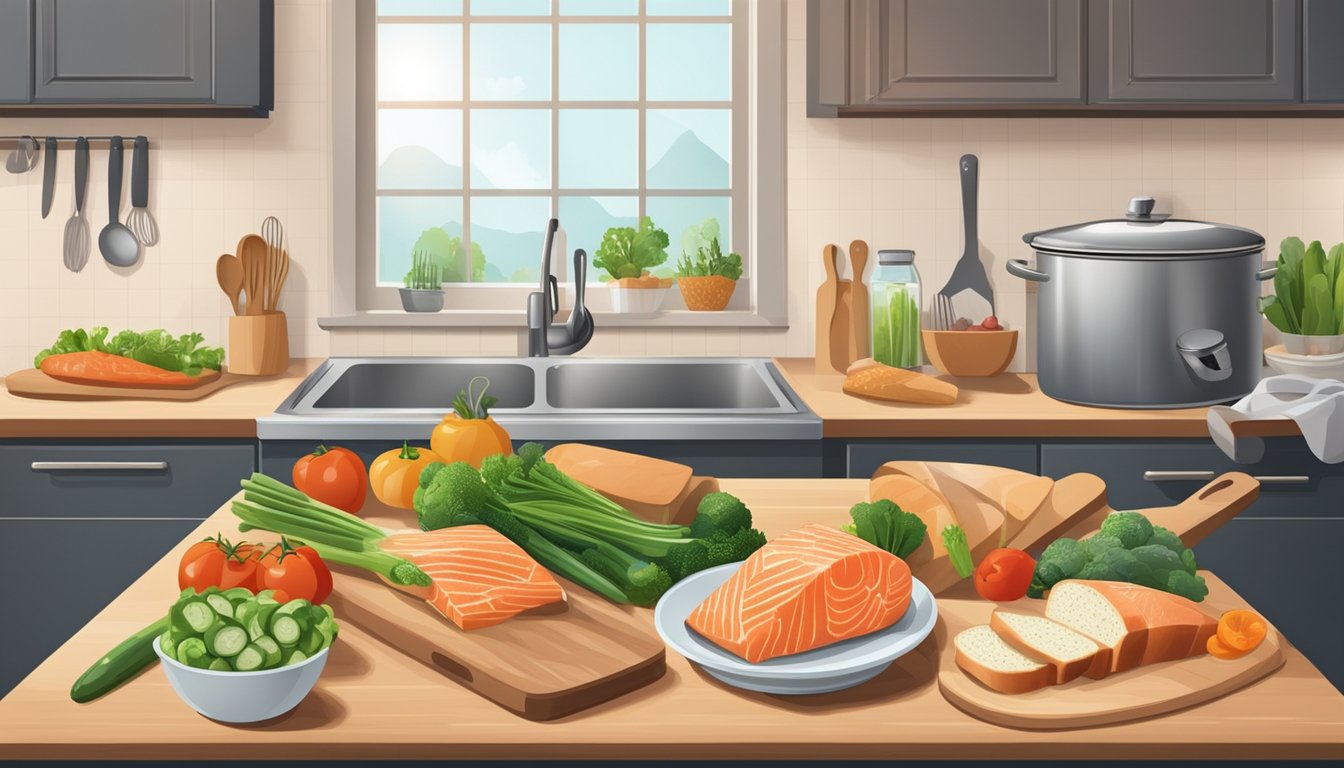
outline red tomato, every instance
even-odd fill
[[[321,604],[330,594],[332,587],[332,576],[327,566],[315,550],[307,546],[293,548],[283,537],[281,544],[273,547],[261,556],[257,574],[257,590],[274,589],[276,600],[283,603],[293,599],[305,599],[315,604]]]
[[[212,586],[224,589],[243,587],[256,592],[255,572],[258,551],[255,546],[244,542],[235,545],[220,537],[213,537],[192,545],[184,555],[179,566],[179,589],[191,588],[198,592]]]
[[[1025,596],[1034,573],[1036,562],[1031,556],[1022,550],[1006,548],[999,548],[988,553],[976,568],[974,574],[974,583],[977,592],[985,599],[1002,602],[1016,600]]]
[[[368,478],[365,466],[356,453],[341,447],[329,448],[319,445],[315,452],[299,459],[294,466],[292,479],[295,487],[312,498],[350,513],[356,513],[362,508],[367,494]]]

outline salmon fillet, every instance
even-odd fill
[[[565,593],[554,577],[516,544],[493,529],[483,525],[467,525],[433,531],[391,535],[378,544],[383,550],[412,562],[426,572],[433,582],[424,598],[461,629],[470,630],[498,624],[526,610],[565,600]]]
[[[778,537],[751,555],[733,575],[690,614],[687,624],[721,647],[752,663],[805,651],[886,628],[901,619],[911,600],[912,580],[910,569],[902,559],[857,537],[829,527],[813,524]]]
[[[189,376],[182,372],[166,370],[122,356],[98,351],[84,351],[52,355],[43,359],[39,367],[42,372],[56,379],[73,383],[90,385],[180,388],[193,386],[200,381],[200,376]]]

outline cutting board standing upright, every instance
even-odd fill
[[[848,350],[848,364],[872,355],[870,340],[870,302],[868,288],[864,280],[869,257],[868,244],[862,240],[855,240],[850,243],[849,252],[852,278],[849,333],[847,334]]]
[[[523,718],[541,721],[563,717],[634,691],[659,679],[666,671],[664,646],[639,608],[617,605],[564,579],[559,580],[567,595],[567,604],[540,607],[497,625],[463,632],[429,604],[359,572],[337,567],[330,603],[340,620],[352,623],[384,643]],[[370,499],[362,516],[389,529],[407,528],[409,519]]]
[[[816,302],[816,339],[815,368],[818,373],[844,372],[850,363],[850,327],[852,319],[852,282],[838,277],[839,248],[832,243],[823,248],[823,263],[827,276],[818,290]]]

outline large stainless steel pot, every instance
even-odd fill
[[[1099,221],[1026,234],[1023,239],[1037,252],[1035,269],[1022,260],[1010,260],[1006,268],[1011,274],[1041,284],[1037,296],[1036,351],[1039,382],[1043,392],[1056,399],[1083,404],[1123,408],[1174,408],[1207,405],[1238,399],[1253,390],[1261,375],[1261,321],[1257,311],[1258,282],[1273,277],[1274,266],[1261,266],[1265,238],[1249,229],[1211,223],[1174,219],[1152,214],[1153,198],[1134,198],[1125,219]]]

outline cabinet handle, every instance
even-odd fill
[[[32,471],[164,471],[168,469],[168,462],[164,461],[35,461],[30,464]]]
[[[1286,475],[1284,476],[1258,475],[1253,478],[1262,484],[1305,484],[1311,481],[1310,476],[1302,475]]]
[[[1175,481],[1187,481],[1212,480],[1217,474],[1212,471],[1159,471],[1149,470],[1144,472],[1143,479],[1152,482]]]

